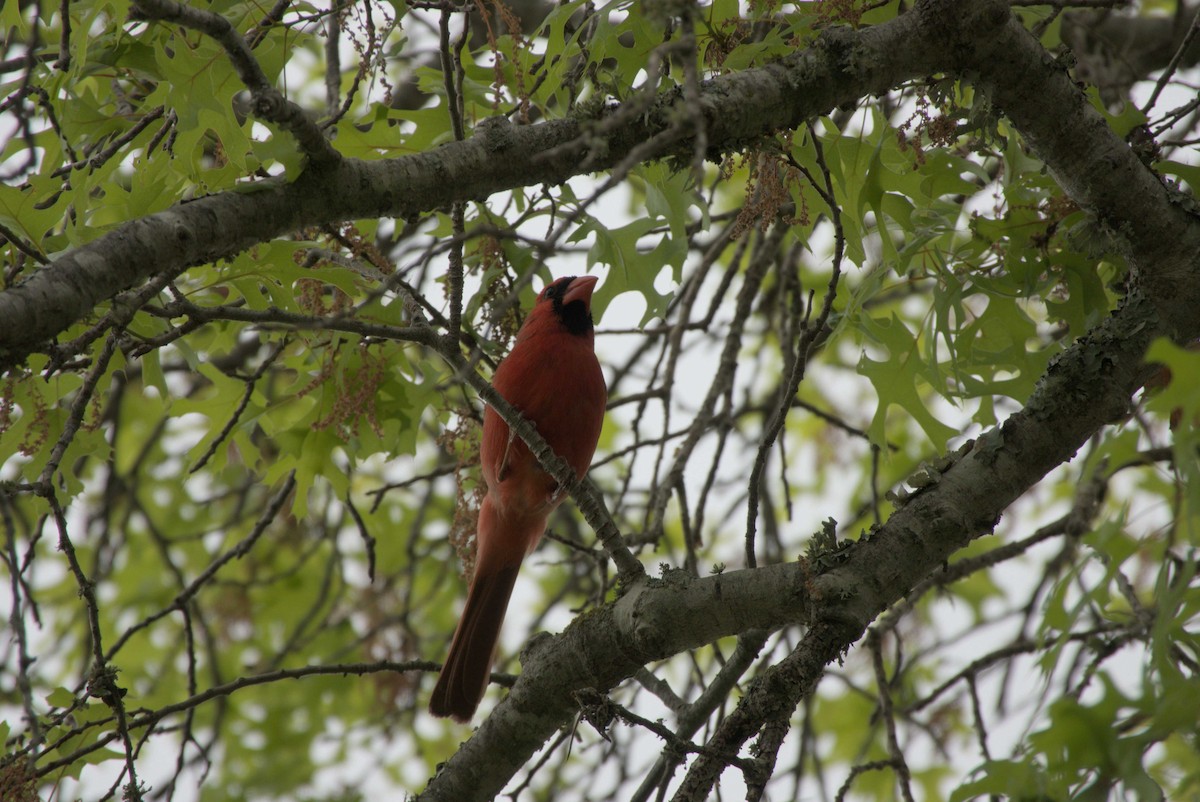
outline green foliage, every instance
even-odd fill
[[[1172,445],[1175,469],[1179,476],[1183,496],[1180,501],[1184,507],[1180,511],[1181,536],[1194,545],[1200,542],[1200,458],[1197,452],[1200,441],[1196,421],[1200,419],[1200,354],[1193,350],[1183,349],[1165,341],[1160,341],[1151,346],[1146,360],[1165,366],[1170,376],[1167,386],[1151,398],[1147,406],[1172,421]]]
[[[354,773],[367,763],[392,786],[416,789],[457,746],[464,730],[424,716],[426,673],[452,633],[479,502],[479,403],[427,334],[446,335],[456,259],[465,269],[459,341],[485,377],[503,355],[539,284],[554,274],[603,273],[592,307],[613,403],[592,475],[640,558],[704,574],[714,565],[742,566],[749,477],[775,411],[788,416],[760,457],[759,564],[798,560],[817,522],[836,515],[846,544],[891,512],[885,493],[1025,402],[1058,354],[1112,312],[1129,270],[1102,228],[1069,199],[986,97],[951,74],[753,141],[695,167],[689,151],[623,168],[609,197],[584,180],[510,190],[447,209],[402,219],[328,220],[105,300],[0,385],[0,453],[6,614],[19,603],[24,632],[13,632],[0,679],[0,744],[32,766],[43,794],[99,799],[128,758],[113,708],[85,688],[95,656],[91,615],[123,698],[135,751],[145,738],[170,767],[140,767],[155,789],[205,776],[200,799],[368,799],[381,793]],[[955,554],[882,632],[890,701],[915,795],[921,799],[1026,798],[1188,798],[1200,792],[1196,537],[1200,520],[1200,353],[1162,341],[1148,355],[1171,376],[1148,387],[1136,416],[1099,432],[1080,462],[1051,475],[996,531]],[[265,6],[227,1],[189,5],[229,20],[271,82],[326,127],[343,157],[370,161],[425,154],[454,139],[453,113],[469,135],[480,121],[503,114],[517,126],[576,120],[582,152],[605,148],[606,103],[635,119],[662,93],[767,64],[806,46],[832,24],[858,28],[895,18],[901,3],[589,3],[571,0],[524,24],[495,3],[464,40],[436,59],[441,10],[398,3],[336,6],[342,40],[356,56],[336,75],[338,120],[329,119],[324,67],[329,6],[298,3],[272,22]],[[248,115],[246,86],[214,38],[170,23],[131,21],[128,2],[71,1],[69,63],[55,67],[63,20],[6,2],[0,23],[40,57],[0,91],[24,107],[30,136],[11,135],[0,150],[5,165],[35,154],[20,180],[0,185],[6,289],[54,257],[143,217],[208,194],[255,191],[270,174],[294,181],[309,165],[292,135]],[[834,668],[795,718],[803,783],[851,780],[855,799],[894,799],[901,776],[883,719],[878,678],[864,648]],[[590,530],[564,507],[536,559],[520,626],[549,629],[616,594]],[[555,799],[562,776],[636,776],[641,763],[601,772],[602,750],[638,752],[618,737],[600,749],[581,728],[552,759],[568,768],[533,775],[529,795]],[[980,761],[979,743],[1009,710],[992,682],[1002,661],[1046,695],[1019,725],[1015,750]],[[672,662],[662,672],[681,699],[699,698],[734,647],[723,641]],[[957,642],[1023,615],[1009,655]],[[1155,169],[1192,190],[1200,175],[1185,155],[1162,154]],[[1120,136],[1150,121],[1131,104],[1112,114],[1089,92]],[[632,683],[613,696],[664,721],[670,713]],[[1076,515],[1018,554],[995,555],[1068,511]],[[785,629],[742,684],[796,645]],[[1077,491],[1097,480],[1109,493],[1083,514]],[[1040,34],[1055,45],[1063,23],[1056,16]],[[576,796],[627,798],[628,786]],[[733,314],[748,287],[747,320]]]

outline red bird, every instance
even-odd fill
[[[556,481],[541,468],[535,456],[490,406],[484,412],[481,460],[486,492],[479,514],[475,570],[464,609],[430,702],[430,713],[440,717],[450,716],[463,723],[471,719],[486,688],[502,622],[522,560],[535,548],[546,527],[548,516],[564,498]],[[519,332],[511,352],[499,365],[492,380],[495,389],[534,425],[550,447],[582,478],[590,464],[600,435],[607,397],[604,379],[594,352],[594,331],[590,305],[597,277],[563,277],[544,288]]]

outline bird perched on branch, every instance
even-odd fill
[[[469,722],[486,688],[502,623],[522,560],[534,549],[545,530],[548,517],[564,497],[557,481],[544,471],[527,446],[490,406],[485,409],[480,464],[487,491],[478,516],[476,565],[465,606],[430,701],[431,714]],[[607,396],[605,382],[595,354],[591,300],[596,277],[562,277],[544,288],[517,335],[513,349],[494,372],[493,387],[531,423],[554,452],[582,479],[590,464],[601,430]]]

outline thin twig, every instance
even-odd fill
[[[293,135],[301,149],[314,167],[328,167],[340,161],[341,156],[332,146],[319,127],[299,106],[285,98],[268,80],[245,38],[239,34],[225,17],[199,8],[183,5],[172,0],[136,0],[133,13],[143,19],[169,22],[202,32],[214,39],[223,47],[235,71],[251,93],[251,108],[256,117],[274,123]]]
[[[905,802],[914,802],[911,785],[911,773],[899,744],[897,735],[895,718],[888,679],[883,660],[882,639],[873,628],[868,634],[867,644],[872,656],[872,662],[875,675],[880,714],[883,720],[887,739],[888,752]]]
[[[1200,9],[1197,9],[1193,17],[1190,27],[1176,50],[1167,66],[1159,77],[1151,94],[1141,110],[1143,114],[1148,116],[1155,105],[1159,97],[1175,73],[1185,54],[1200,31]]]
[[[53,484],[54,474],[57,470],[67,449],[77,433],[81,422],[100,380],[107,370],[110,361],[117,347],[118,337],[116,333],[112,333],[106,340],[77,393],[60,436],[56,442],[40,475],[38,484],[42,486],[44,493],[48,494]]]
[[[155,726],[167,717],[190,710],[215,699],[229,696],[238,691],[255,686],[290,680],[333,675],[358,676],[387,672],[437,671],[440,665],[431,661],[417,660],[400,662],[382,660],[370,663],[359,663],[303,666],[298,668],[284,669],[243,677],[213,687],[175,703],[135,715],[128,720],[128,729],[132,730]],[[44,778],[103,748],[120,736],[116,733],[106,732],[95,740],[38,768],[37,775]],[[80,731],[111,724],[111,719],[88,722]],[[70,737],[75,739],[81,732],[71,732]],[[59,754],[48,750],[42,754]]]
[[[12,511],[12,502],[8,495],[0,495],[0,517],[3,521],[5,532],[5,553],[4,560],[8,565],[10,575],[12,608],[10,615],[11,630],[16,636],[18,651],[18,660],[16,681],[23,703],[32,747],[39,745],[44,737],[40,721],[34,703],[32,684],[29,675],[29,669],[34,661],[29,652],[23,605],[22,576],[29,562],[22,563],[16,547],[16,531]]]
[[[440,353],[498,414],[526,444],[542,466],[558,483],[564,492],[572,497],[617,567],[619,581],[630,583],[644,576],[646,570],[628,549],[599,492],[589,480],[577,478],[573,469],[551,449],[532,424],[527,420],[482,377],[474,369],[467,369],[467,361],[455,344],[451,347],[440,347]]]
[[[93,663],[88,673],[87,688],[88,694],[99,699],[112,709],[116,717],[117,733],[113,736],[120,738],[124,746],[125,766],[129,781],[126,787],[125,799],[140,802],[142,795],[134,763],[134,751],[123,698],[127,692],[116,684],[117,669],[109,664],[104,653],[99,614],[99,606],[95,591],[95,585],[84,574],[73,543],[68,533],[68,526],[65,513],[56,495],[48,486],[44,496],[50,505],[59,535],[58,549],[65,554],[85,605],[89,627]]]
[[[113,645],[107,655],[107,659],[111,659],[133,635],[174,611],[183,608],[209,581],[222,567],[231,561],[246,556],[255,544],[279,514],[287,500],[295,488],[295,469],[289,473],[281,487],[260,515],[250,533],[231,548],[217,558],[185,588],[179,592],[169,605],[127,629]]]

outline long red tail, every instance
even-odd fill
[[[450,716],[464,724],[471,719],[486,688],[501,626],[520,567],[519,563],[510,567],[503,567],[487,575],[477,574],[472,582],[466,603],[443,668],[433,691],[429,706],[431,713],[443,717]]]

